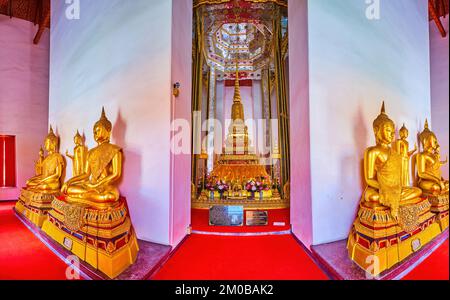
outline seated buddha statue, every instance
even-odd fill
[[[95,123],[93,131],[95,141],[99,145],[88,152],[84,173],[71,179],[63,185],[62,193],[66,195],[69,202],[82,203],[98,209],[102,209],[114,206],[119,199],[120,195],[116,184],[122,173],[122,152],[121,148],[110,143],[110,139],[112,128],[112,124],[107,118],[103,108],[100,120]]]
[[[39,174],[29,179],[26,183],[26,189],[32,191],[42,193],[54,193],[59,192],[61,185],[61,181],[65,166],[65,161],[61,154],[58,153],[59,143],[59,139],[54,133],[52,127],[50,127],[50,131],[47,137],[46,136],[44,147],[48,154],[40,164]]]
[[[382,108],[380,115],[373,121],[373,129],[376,140],[376,145],[367,149],[364,156],[364,176],[367,186],[362,199],[376,206],[380,205],[389,207],[394,218],[397,218],[400,205],[407,204],[409,200],[414,200],[421,196],[422,191],[418,188],[405,186],[402,182],[402,156],[390,147],[395,138],[395,126],[393,121],[389,118],[385,112],[384,102]]]
[[[447,162],[441,162],[440,157],[440,149],[436,136],[429,128],[428,121],[426,121],[424,131],[419,135],[419,139],[422,145],[422,151],[417,156],[417,164],[418,186],[423,190],[424,194],[438,196],[449,192],[449,181],[443,178],[441,172],[441,165]]]
[[[376,140],[376,145],[366,149],[364,156],[364,178],[366,187],[359,205],[358,213],[352,226],[347,243],[349,257],[363,270],[372,276],[376,276],[401,262],[431,241],[442,232],[439,225],[436,221],[436,216],[431,210],[431,205],[427,198],[422,196],[421,189],[409,186],[404,173],[406,163],[409,167],[409,159],[406,161],[409,150],[406,143],[403,147],[403,152],[393,147],[395,132],[394,122],[387,116],[383,102],[381,113],[373,122],[373,129]],[[374,260],[367,258],[376,257],[377,264],[373,264]],[[406,133],[403,129],[402,135],[406,139]]]

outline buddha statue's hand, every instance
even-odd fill
[[[65,194],[67,193],[68,188],[68,184],[69,182],[65,183],[64,183],[61,189],[61,192]]]

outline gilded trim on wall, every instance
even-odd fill
[[[200,6],[205,5],[213,5],[226,3],[231,2],[236,0],[194,0],[194,9]],[[241,0],[243,1],[255,3],[274,3],[281,6],[286,7],[287,7],[287,0]]]

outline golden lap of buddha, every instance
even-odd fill
[[[122,174],[122,152],[121,148],[110,143],[112,124],[106,117],[104,109],[103,108],[100,120],[95,124],[93,132],[95,141],[99,145],[88,152],[84,169],[84,173],[69,180],[63,185],[62,192],[66,197],[69,202],[80,203],[99,209],[104,209],[113,206],[117,204],[120,196],[119,191],[116,185]]]

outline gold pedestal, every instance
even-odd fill
[[[443,231],[448,228],[449,224],[449,194],[448,192],[446,193],[438,196],[430,195],[429,194],[428,199],[431,204],[431,212],[435,213],[437,216],[437,221],[440,225],[441,229],[441,231]]]
[[[108,209],[98,210],[85,205],[76,204],[72,204],[61,198],[54,200],[52,204],[53,209],[48,213],[48,218],[44,223],[42,230],[53,239],[81,259],[111,278],[115,278],[119,275],[135,262],[139,249],[136,236],[127,211],[125,198],[121,198],[117,206]]]
[[[439,225],[436,221],[436,215],[429,211],[431,206],[427,198],[420,198],[410,204],[400,207],[399,216],[399,221],[393,218],[388,207],[372,205],[365,202],[361,203],[357,218],[353,225],[351,232],[349,236],[347,246],[350,258],[360,267],[374,277],[404,260],[410,255],[415,253],[441,233],[441,229]]]
[[[20,213],[28,219],[34,224],[40,228],[41,228],[43,224],[47,217],[48,213],[52,208],[51,204],[55,196],[59,196],[60,192],[43,193],[37,192],[23,188],[20,195],[19,199],[16,204],[15,207],[16,212]]]

